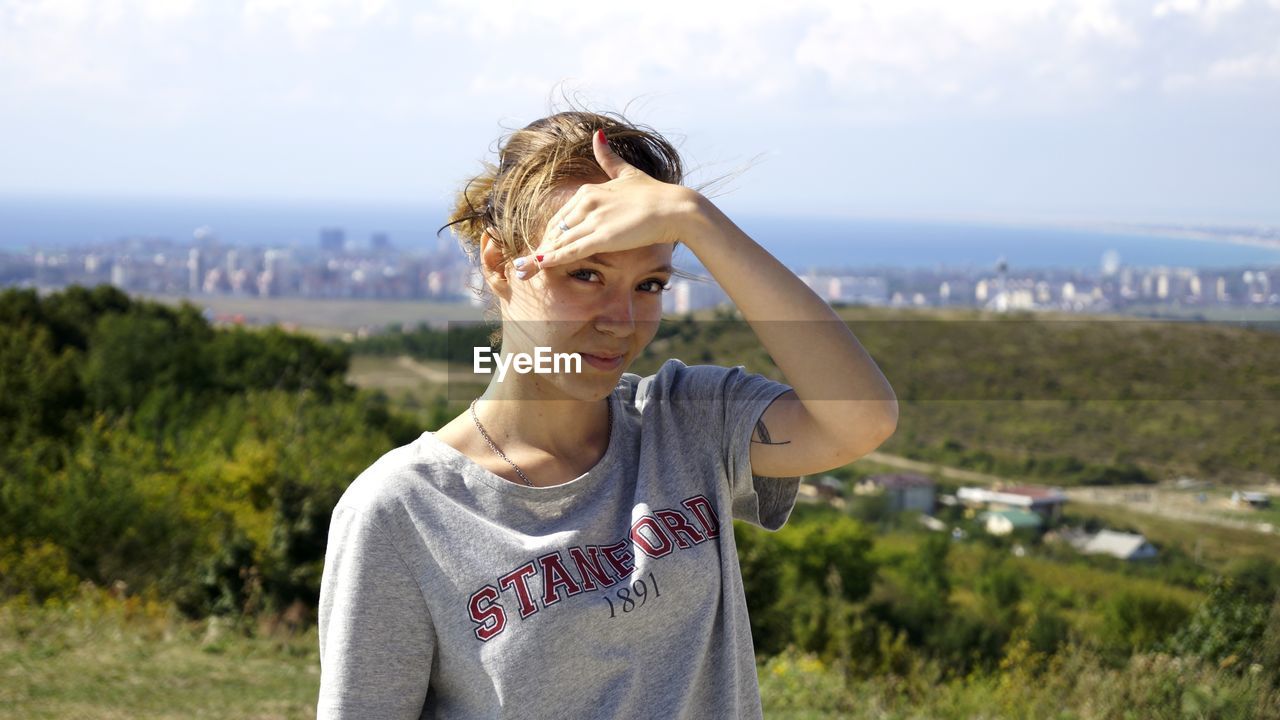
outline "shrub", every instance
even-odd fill
[[[0,542],[0,601],[35,604],[62,603],[76,597],[79,580],[70,570],[67,552],[60,546],[45,540],[21,540],[11,537],[1,537]]]

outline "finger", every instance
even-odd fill
[[[607,142],[603,129],[599,129],[593,135],[593,149],[596,161],[611,179],[615,179],[624,175],[639,171],[614,152]]]
[[[595,205],[584,193],[581,197],[577,195],[560,209],[548,224],[539,246],[541,248],[552,249],[551,243],[555,243],[587,219]]]
[[[516,257],[513,261],[514,273],[514,277],[518,280],[527,280],[539,271],[539,266],[534,255]]]
[[[566,225],[573,225],[566,218],[578,206],[580,201],[584,194],[584,189],[588,186],[584,184],[578,188],[575,192],[552,216],[548,221],[544,229],[543,236],[543,240],[553,239],[563,232],[559,227],[560,222],[564,221]]]
[[[600,252],[602,242],[599,235],[593,231],[583,231],[582,235],[569,243],[543,253],[539,253],[537,263],[543,270],[549,267],[572,263]]]
[[[539,266],[543,268],[554,265],[561,265],[589,255],[594,251],[584,253],[578,252],[583,240],[592,236],[596,229],[596,224],[592,222],[584,222],[570,228],[566,233],[550,241],[544,246],[540,246],[535,256]]]

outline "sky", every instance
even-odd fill
[[[494,152],[501,135],[575,101],[597,110],[619,111],[671,138],[691,169],[690,184],[737,172],[712,198],[721,208],[776,216],[1280,224],[1280,0],[1054,0],[699,2],[608,3],[349,0],[0,0],[0,195],[137,197],[441,206]]]

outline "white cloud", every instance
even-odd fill
[[[1168,77],[1164,84],[1164,89],[1175,92],[1185,92],[1199,90],[1216,90],[1231,89],[1244,84],[1259,83],[1275,85],[1275,81],[1280,80],[1280,45],[1274,51],[1263,51],[1217,60],[1199,72],[1179,73]]]
[[[231,106],[248,107],[254,115],[294,116],[323,111],[408,121],[467,110],[491,115],[515,108],[542,108],[560,81],[595,98],[627,99],[659,92],[762,118],[817,112],[835,118],[896,122],[950,115],[1017,117],[1077,112],[1158,91],[1275,93],[1280,0],[1164,0],[1153,7],[1106,0],[796,0],[791,3],[654,0],[642,8],[551,0],[543,2],[442,0],[428,4],[399,0],[244,0],[236,5],[208,0],[0,0],[0,89],[34,111],[54,98],[59,112],[78,102],[142,127]]]
[[[232,7],[208,0],[45,0],[0,4],[0,79],[34,86],[146,88],[157,74],[189,44],[230,47],[254,56],[263,73],[306,72],[295,55],[315,56],[342,49],[347,65],[359,66],[377,55],[396,56],[404,67],[438,71],[441,92],[461,93],[457,100],[498,88],[542,98],[556,81],[570,76],[605,92],[634,92],[634,88],[721,93],[751,104],[776,105],[820,88],[834,108],[873,105],[893,114],[924,112],[935,107],[1054,111],[1064,104],[1098,103],[1118,94],[1141,92],[1145,83],[1177,78],[1267,78],[1265,56],[1259,70],[1230,71],[1232,63],[1270,51],[1267,30],[1280,31],[1279,0],[1163,0],[1152,8],[1104,0],[975,0],[961,3],[936,0],[809,0],[737,3],[655,0],[641,8],[553,1],[529,3],[506,0],[482,3],[444,0],[425,6],[405,0],[243,0],[229,22],[211,19]],[[1173,20],[1180,17],[1222,38],[1215,46],[1189,43]],[[332,69],[322,61],[311,72],[319,77]],[[15,79],[20,62],[26,78]]]
[[[269,33],[282,24],[298,49],[310,49],[314,47],[320,35],[336,27],[337,22],[332,14],[334,10],[351,9],[352,3],[344,3],[348,7],[342,8],[338,3],[319,0],[246,0],[242,10],[242,16],[245,29],[252,34]]]
[[[1137,38],[1132,28],[1117,15],[1110,0],[1083,1],[1069,24],[1069,34],[1075,38],[1087,38],[1091,36],[1111,40],[1127,45],[1137,44]]]
[[[139,13],[146,21],[161,23],[181,21],[193,16],[200,10],[198,0],[138,0]]]
[[[1177,15],[1187,16],[1208,27],[1215,27],[1222,18],[1240,9],[1245,5],[1244,0],[1163,0],[1156,4],[1152,11],[1152,17],[1161,18]],[[1276,0],[1270,0],[1273,6],[1280,5]]]

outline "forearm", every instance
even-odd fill
[[[869,400],[888,426],[897,425],[897,399],[887,379],[844,321],[800,279],[738,227],[706,198],[695,193],[682,239],[733,301],[809,412],[825,427],[837,432],[867,418]]]

